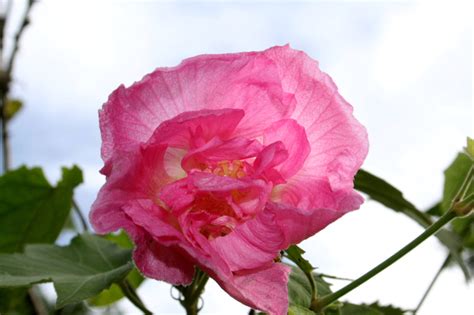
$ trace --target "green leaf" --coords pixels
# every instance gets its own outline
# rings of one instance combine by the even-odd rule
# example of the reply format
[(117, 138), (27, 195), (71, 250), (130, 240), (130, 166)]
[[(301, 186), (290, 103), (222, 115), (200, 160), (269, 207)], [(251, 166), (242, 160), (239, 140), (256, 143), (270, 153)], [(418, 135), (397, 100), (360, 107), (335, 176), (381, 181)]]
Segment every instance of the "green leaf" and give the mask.
[(369, 305), (370, 308), (377, 310), (381, 312), (385, 315), (403, 315), (407, 312), (397, 307), (391, 306), (393, 305), (383, 306), (381, 305), (376, 302), (374, 303)]
[(442, 216), (443, 212), (442, 208), (441, 207), (441, 202), (439, 202), (437, 203), (427, 210), (424, 212), (432, 216), (438, 217)]
[(288, 315), (315, 315), (316, 313), (309, 309), (301, 306), (295, 305), (290, 305), (288, 311)]
[(402, 193), (397, 189), (384, 180), (364, 170), (360, 169), (356, 175), (354, 183), (355, 189), (367, 194), (372, 199), (395, 211), (403, 213), (417, 222), (424, 227), (431, 225), (431, 220), (429, 216), (419, 210), (410, 202), (404, 198)]
[(21, 101), (17, 99), (10, 99), (6, 101), (4, 109), (4, 117), (5, 117), (7, 121), (11, 119), (22, 109), (23, 105), (22, 101)]
[(9, 288), (11, 289), (0, 288), (0, 314), (17, 315), (34, 314), (34, 309), (32, 304), (28, 297), (28, 293), (27, 289), (23, 288)]
[(29, 169), (24, 167), (6, 173), (0, 177), (0, 252), (20, 252), (27, 243), (51, 243), (55, 241), (67, 219), (72, 203), (73, 190), (82, 180), (82, 172), (76, 165), (71, 168), (62, 168), (62, 178), (54, 188), (49, 184), (40, 168)]
[[(289, 305), (296, 305), (304, 307), (309, 308), (311, 304), (312, 294), (311, 285), (308, 279), (302, 270), (291, 265), (292, 269), (290, 274), (288, 286)], [(313, 272), (313, 276), (316, 282), (317, 290), (319, 297), (327, 295), (332, 293), (330, 286), (331, 284), (326, 281), (320, 276), (316, 273)]]
[(380, 306), (377, 302), (370, 305), (364, 304), (359, 305), (347, 302), (344, 302), (339, 310), (339, 315), (403, 315), (407, 312), (391, 305), (387, 306)]
[(299, 267), (304, 271), (310, 273), (314, 270), (314, 267), (309, 263), (310, 262), (301, 256), (305, 253), (305, 251), (296, 245), (292, 245), (287, 249), (285, 251), (287, 254), (288, 259), (292, 261)]
[[(119, 300), (124, 297), (123, 293), (119, 286), (113, 283), (110, 288), (103, 291), (98, 295), (88, 300), (90, 304), (96, 306), (102, 306), (109, 305)], [(129, 249), (133, 249), (133, 244), (127, 234), (123, 230), (117, 234), (108, 234), (103, 237), (113, 242), (121, 247)], [(136, 268), (134, 267), (128, 275), (126, 279), (134, 289), (138, 288), (144, 280), (144, 278)]]
[(63, 247), (52, 245), (27, 245), (23, 254), (0, 254), (0, 287), (10, 287), (25, 286), (45, 282), (53, 282), (58, 298), (56, 304), (58, 308), (93, 297), (112, 284), (123, 280), (133, 267), (131, 260), (131, 250), (121, 248), (109, 241), (97, 236), (86, 234), (82, 234), (74, 238), (69, 246)]
[(384, 315), (384, 313), (367, 305), (358, 305), (350, 303), (344, 303), (342, 307), (340, 309), (340, 314), (343, 315)]
[(311, 286), (308, 279), (302, 270), (296, 267), (292, 267), (292, 269), (289, 278), (288, 285), (288, 289), (289, 305), (297, 305), (308, 308), (311, 304), (312, 294)]
[[(446, 212), (451, 206), (452, 201), (460, 188), (469, 170), (472, 166), (473, 162), (470, 157), (463, 153), (459, 153), (456, 158), (450, 166), (444, 171), (445, 177), (445, 181), (444, 185), (443, 198), (441, 205), (443, 212)], [(467, 194), (474, 193), (474, 185), (471, 183), (470, 189)]]

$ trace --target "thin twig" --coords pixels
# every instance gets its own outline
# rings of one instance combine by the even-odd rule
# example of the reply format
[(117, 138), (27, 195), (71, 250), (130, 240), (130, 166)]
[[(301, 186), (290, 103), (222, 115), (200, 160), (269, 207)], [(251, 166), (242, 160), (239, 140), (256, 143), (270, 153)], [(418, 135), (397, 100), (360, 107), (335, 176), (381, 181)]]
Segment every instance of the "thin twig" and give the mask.
[(75, 212), (79, 218), (79, 219), (81, 222), (82, 227), (84, 232), (90, 231), (89, 230), (86, 219), (85, 218), (76, 201), (73, 198), (72, 203), (72, 205)]
[(13, 74), (12, 73), (14, 62), (16, 58), (19, 48), (19, 43), (24, 31), (26, 27), (29, 23), (29, 15), (32, 7), (34, 3), (34, 0), (28, 0), (26, 8), (23, 16), (21, 22), (20, 26), (14, 38), (13, 49), (9, 60), (7, 65), (6, 72), (9, 75)]
[(7, 124), (7, 119), (5, 114), (6, 95), (2, 89), (0, 97), (0, 113), (2, 140), (2, 151), (3, 169), (3, 173), (7, 172), (10, 168), (10, 153), (9, 136)]
[(147, 309), (141, 300), (138, 296), (133, 288), (127, 280), (125, 280), (121, 282), (120, 281), (119, 285), (124, 295), (139, 309), (145, 314), (148, 315), (152, 315), (153, 313)]
[(417, 313), (423, 304), (439, 277), (442, 272), (449, 263), (452, 257), (451, 254), (449, 254), (435, 275), (424, 294), (423, 295), (417, 306), (413, 312), (413, 315), (417, 314)]

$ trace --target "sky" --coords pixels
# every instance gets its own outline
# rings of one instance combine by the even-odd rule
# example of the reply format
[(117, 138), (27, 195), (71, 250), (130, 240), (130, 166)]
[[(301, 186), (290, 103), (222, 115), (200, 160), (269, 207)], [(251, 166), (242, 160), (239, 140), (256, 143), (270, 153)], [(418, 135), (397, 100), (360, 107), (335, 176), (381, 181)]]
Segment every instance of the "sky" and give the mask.
[[(441, 198), (444, 171), (464, 144), (467, 135), (474, 136), (472, 97), (472, 50), (473, 36), (468, 5), (461, 2), (352, 2), (216, 1), (201, 2), (119, 1), (62, 1), (44, 0), (34, 5), (30, 25), (24, 34), (14, 71), (13, 95), (25, 101), (25, 109), (10, 125), (13, 165), (42, 166), (51, 181), (58, 180), (61, 166), (81, 165), (86, 181), (77, 189), (77, 201), (86, 213), (105, 179), (97, 172), (102, 166), (97, 112), (112, 91), (120, 84), (130, 85), (157, 67), (175, 65), (185, 58), (200, 54), (263, 50), (271, 46), (289, 43), (293, 48), (303, 50), (318, 61), (322, 70), (330, 74), (344, 98), (354, 106), (354, 115), (367, 127), (371, 148), (363, 168), (384, 178), (404, 192), (405, 196), (421, 209), (426, 209)], [(345, 216), (302, 244), (308, 258), (321, 272), (355, 279), (393, 253), (423, 231), (415, 222), (368, 200), (360, 209)], [(436, 239), (430, 239), (389, 269), (345, 297), (349, 301), (391, 303), (407, 309), (414, 308), (447, 254)], [(443, 273), (418, 315), (467, 314), (474, 291), (474, 285), (466, 286), (460, 270), (452, 268)], [(181, 306), (169, 297), (170, 285), (149, 279), (138, 291), (147, 306), (158, 314), (183, 314)], [(212, 281), (205, 290), (203, 314), (221, 314), (224, 305), (228, 314), (247, 314), (248, 308), (233, 300)], [(128, 314), (140, 314), (133, 306), (124, 300), (119, 306)], [(22, 0), (14, 2), (13, 12), (21, 12)], [(7, 26), (7, 35), (11, 39), (15, 20)], [(345, 282), (335, 281), (334, 288), (340, 287)], [(45, 290), (52, 292), (51, 286), (45, 286)]]

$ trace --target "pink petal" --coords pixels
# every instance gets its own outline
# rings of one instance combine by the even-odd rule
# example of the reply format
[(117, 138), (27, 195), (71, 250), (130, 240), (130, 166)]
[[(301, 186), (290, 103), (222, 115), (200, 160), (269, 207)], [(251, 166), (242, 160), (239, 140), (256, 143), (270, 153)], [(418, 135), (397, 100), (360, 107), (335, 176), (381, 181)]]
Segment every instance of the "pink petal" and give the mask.
[(167, 247), (155, 241), (144, 231), (134, 232), (135, 235), (133, 236), (136, 247), (133, 256), (134, 261), (141, 273), (148, 277), (158, 280), (162, 280), (175, 285), (187, 285), (191, 283), (194, 275), (194, 265), (178, 247), (173, 246)]
[(290, 116), (295, 105), (294, 96), (282, 90), (278, 70), (273, 61), (262, 53), (246, 53), (215, 55), (203, 55), (184, 60), (179, 66), (171, 68), (159, 68), (128, 88), (121, 86), (112, 93), (99, 114), (102, 138), (102, 157), (106, 162), (115, 150), (129, 150), (144, 142), (148, 141), (157, 126), (183, 112), (229, 108), (244, 110), (246, 115), (239, 127), (239, 133), (249, 137), (257, 136), (270, 123)]
[(213, 162), (226, 161), (241, 160), (256, 156), (262, 149), (262, 145), (257, 141), (239, 137), (237, 137), (230, 140), (224, 141), (218, 138), (214, 138), (206, 144), (196, 149), (190, 151), (184, 158), (182, 164), (183, 164), (183, 168), (189, 170), (195, 166), (201, 164), (209, 165)]
[(230, 137), (237, 126), (244, 116), (244, 111), (237, 109), (206, 110), (207, 109), (193, 112), (185, 112), (172, 119), (166, 121), (157, 127), (150, 140), (150, 143), (161, 144), (165, 144), (169, 146), (185, 149), (201, 146), (215, 137), (226, 139)]
[[(311, 151), (305, 163), (301, 172), (307, 176), (329, 180), (334, 189), (343, 189), (352, 186), (353, 177), (362, 163), (367, 153), (368, 147), (367, 134), (365, 128), (352, 116), (352, 106), (345, 101), (337, 91), (337, 88), (329, 76), (320, 70), (316, 61), (307, 56), (304, 52), (292, 49), (288, 46), (270, 48), (264, 53), (274, 61), (278, 68), (284, 91), (295, 95), (297, 104), (292, 116), (305, 130), (311, 147)], [(342, 169), (342, 173), (337, 172)]]
[(223, 237), (217, 238), (211, 242), (212, 245), (233, 271), (258, 268), (272, 263), (275, 258), (279, 255), (279, 251), (285, 248), (283, 243), (284, 239), (283, 227), (276, 225), (275, 217), (271, 212), (264, 211), (259, 213), (256, 217), (240, 225), (231, 233)]
[(163, 160), (166, 148), (163, 146), (151, 146), (132, 152), (117, 152), (108, 162), (106, 166), (108, 175), (107, 182), (100, 190), (97, 198), (91, 208), (90, 216), (90, 221), (96, 231), (100, 233), (104, 233), (111, 232), (124, 227), (128, 224), (129, 220), (125, 218), (122, 207), (131, 201), (138, 199), (149, 199), (153, 200), (157, 199), (157, 193), (162, 185), (166, 185), (171, 180), (164, 169), (164, 165)]
[(281, 227), (285, 235), (285, 248), (289, 245), (296, 244), (318, 232), (337, 219), (346, 213), (352, 210), (358, 209), (364, 199), (357, 193), (351, 190), (340, 190), (334, 193), (327, 181), (292, 179), (287, 184), (283, 185), (282, 189), (274, 199), (278, 202), (272, 203), (268, 203), (264, 212), (268, 211), (275, 216), (275, 225)]
[[(230, 275), (230, 270), (222, 259), (217, 255), (209, 244), (209, 241), (200, 234), (198, 220), (194, 217), (181, 216), (178, 220), (168, 212), (159, 207), (148, 200), (138, 200), (124, 208), (125, 211), (135, 224), (141, 228), (153, 238), (154, 247), (151, 248), (146, 247), (142, 248), (141, 254), (145, 256), (155, 255), (152, 253), (146, 253), (147, 249), (153, 252), (153, 248), (161, 246), (175, 251), (174, 256), (180, 254), (184, 257), (182, 262), (192, 266), (194, 264), (217, 270), (221, 274)], [(175, 268), (181, 268), (185, 274), (187, 268), (182, 268), (181, 264), (177, 263)], [(160, 277), (157, 275), (152, 277), (155, 278)], [(191, 227), (197, 226), (196, 230)], [(192, 239), (190, 243), (189, 235)]]
[(236, 299), (252, 308), (264, 311), (271, 315), (286, 315), (288, 310), (288, 290), (287, 285), (290, 271), (289, 267), (279, 263), (273, 263), (268, 268), (260, 270), (252, 270), (241, 274), (235, 275), (231, 279), (221, 278), (217, 276), (214, 277), (221, 287)]
[(268, 145), (277, 141), (281, 141), (284, 145), (288, 153), (288, 157), (279, 167), (280, 174), (285, 178), (289, 178), (299, 171), (311, 150), (304, 128), (298, 124), (294, 119), (284, 119), (271, 124), (270, 127), (265, 130), (264, 135), (264, 145)]
[(288, 159), (289, 154), (284, 145), (281, 141), (276, 141), (265, 147), (259, 154), (255, 160), (254, 163), (255, 172), (257, 175), (280, 164)]

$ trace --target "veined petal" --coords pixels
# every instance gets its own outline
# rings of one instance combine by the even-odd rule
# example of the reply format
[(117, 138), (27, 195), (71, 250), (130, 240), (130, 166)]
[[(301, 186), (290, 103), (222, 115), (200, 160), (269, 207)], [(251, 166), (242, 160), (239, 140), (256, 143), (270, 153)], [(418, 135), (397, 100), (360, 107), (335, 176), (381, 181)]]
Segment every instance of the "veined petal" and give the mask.
[(336, 86), (328, 75), (320, 70), (317, 62), (301, 51), (294, 50), (288, 46), (274, 47), (264, 53), (274, 61), (278, 69), (284, 91), (293, 94), (296, 100), (296, 106), (292, 116), (304, 128), (311, 147), (311, 151), (300, 172), (308, 176), (329, 180), (334, 190), (352, 188), (353, 177), (362, 163), (367, 153), (368, 143), (366, 130), (352, 115), (352, 106), (344, 100), (337, 90)]
[(273, 61), (262, 53), (246, 52), (237, 54), (203, 55), (187, 59), (177, 66), (169, 68), (159, 68), (128, 88), (121, 86), (112, 93), (99, 114), (102, 139), (102, 157), (106, 162), (116, 150), (129, 150), (149, 140), (158, 125), (185, 112), (231, 108), (244, 110), (246, 115), (239, 127), (239, 135), (257, 137), (269, 122), (276, 121), (290, 116), (295, 106), (295, 100), (292, 94), (283, 91), (277, 69)]
[(275, 258), (279, 255), (279, 251), (285, 248), (283, 243), (285, 238), (282, 229), (284, 227), (276, 225), (275, 216), (272, 212), (262, 211), (253, 218), (235, 228), (233, 232), (223, 237), (214, 239), (211, 243), (216, 250), (227, 263), (233, 272), (235, 271), (258, 268), (272, 263)]
[(268, 203), (264, 211), (268, 211), (275, 216), (276, 225), (282, 227), (285, 235), (285, 248), (292, 244), (296, 244), (320, 231), (328, 225), (339, 218), (346, 213), (359, 208), (363, 201), (363, 199), (359, 194), (352, 190), (341, 190), (333, 192), (330, 185), (327, 181), (294, 179), (282, 186), (280, 191), (272, 197), (275, 202)]
[(264, 131), (264, 145), (268, 145), (277, 141), (281, 141), (284, 145), (288, 153), (288, 158), (277, 167), (280, 173), (285, 179), (291, 177), (299, 171), (309, 154), (311, 150), (304, 128), (298, 124), (294, 119), (285, 119), (276, 122)]
[(161, 280), (176, 285), (187, 285), (191, 283), (194, 275), (194, 265), (179, 247), (175, 246), (165, 246), (160, 243), (155, 241), (149, 234), (141, 230), (136, 230), (132, 235), (136, 247), (133, 254), (133, 258), (140, 271), (146, 276), (157, 280)]
[(240, 109), (230, 109), (208, 110), (207, 109), (193, 112), (188, 112), (181, 114), (174, 118), (166, 121), (157, 127), (150, 139), (148, 143), (157, 144), (165, 144), (171, 147), (175, 147), (183, 149), (190, 149), (202, 146), (215, 137), (226, 139), (230, 137), (239, 123), (242, 119), (244, 115), (244, 111)]
[(107, 166), (107, 171), (108, 175), (106, 184), (100, 190), (96, 200), (93, 204), (89, 215), (90, 221), (96, 231), (100, 233), (105, 233), (114, 231), (120, 228), (125, 228), (129, 221), (125, 217), (122, 208), (131, 201), (139, 199), (144, 199), (157, 200), (157, 193), (161, 187), (172, 180), (167, 174), (164, 168), (163, 158), (166, 150), (166, 146), (149, 146), (145, 148), (139, 148), (134, 152), (117, 152), (109, 160)]
[[(290, 267), (284, 265), (279, 263), (273, 263), (268, 268), (257, 270), (250, 270), (244, 273), (234, 275), (232, 278), (222, 278), (217, 275), (215, 278), (219, 285), (232, 296), (241, 302), (255, 309), (261, 310), (271, 315), (286, 315), (288, 310), (288, 290), (287, 285), (290, 271)], [(212, 276), (212, 271), (209, 271)]]

